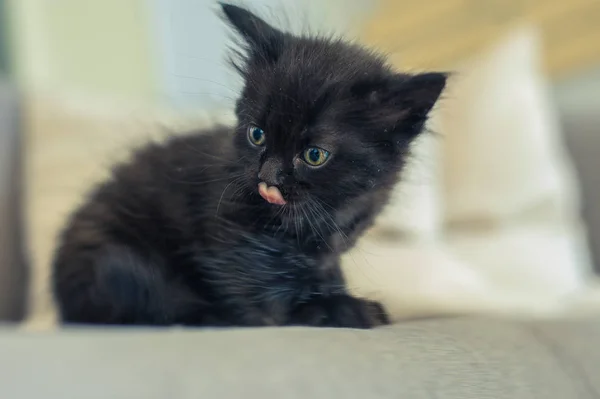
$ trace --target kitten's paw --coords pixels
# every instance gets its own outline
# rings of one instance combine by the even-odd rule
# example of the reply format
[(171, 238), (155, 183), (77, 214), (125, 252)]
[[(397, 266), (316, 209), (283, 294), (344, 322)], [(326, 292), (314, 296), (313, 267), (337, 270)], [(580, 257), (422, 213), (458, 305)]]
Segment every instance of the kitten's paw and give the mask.
[(316, 298), (309, 302), (298, 307), (292, 316), (291, 324), (312, 326), (354, 328), (368, 329), (378, 326), (389, 324), (389, 319), (383, 307), (380, 303), (352, 297), (347, 295), (338, 295), (320, 298)]

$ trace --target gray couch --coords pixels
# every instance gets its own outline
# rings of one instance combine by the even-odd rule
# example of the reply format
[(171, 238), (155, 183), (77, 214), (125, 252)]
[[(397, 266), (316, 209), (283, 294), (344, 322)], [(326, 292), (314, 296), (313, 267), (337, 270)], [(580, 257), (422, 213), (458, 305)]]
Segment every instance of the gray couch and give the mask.
[(600, 335), (600, 318), (581, 322), (542, 324), (515, 323), (473, 318), (420, 321), (368, 331), (294, 328), (217, 331), (166, 330), (162, 331), (121, 331), (81, 330), (29, 336), (9, 331), (0, 332), (0, 397), (4, 399), (99, 399), (298, 398), (341, 399), (366, 398), (533, 399), (585, 399), (600, 398), (600, 348), (595, 342)]
[(26, 268), (24, 266), (22, 244), (23, 243), (19, 209), (21, 192), (20, 175), (21, 171), (20, 162), (19, 111), (17, 97), (13, 88), (0, 81), (0, 320), (8, 320), (15, 321), (20, 319), (24, 311), (25, 297)]
[[(447, 398), (468, 399), (496, 398), (525, 399), (600, 398), (600, 345), (595, 344), (600, 334), (600, 316), (596, 319), (538, 323), (468, 317), (422, 320), (366, 331), (297, 328), (218, 330), (137, 330), (75, 329), (44, 333), (25, 333), (9, 325), (0, 329), (0, 399), (58, 398), (62, 399), (207, 398)], [(0, 315), (2, 320), (17, 320), (23, 313), (26, 277), (19, 217), (20, 163), (17, 97), (12, 90), (2, 87), (0, 93)], [(599, 134), (577, 133), (576, 128), (569, 136), (570, 146), (585, 156), (575, 157), (578, 166), (591, 169), (582, 174), (587, 197), (598, 198), (600, 185), (593, 165), (600, 150)], [(592, 240), (599, 238), (600, 221), (592, 229)], [(588, 206), (586, 217), (597, 222), (592, 208)], [(574, 127), (578, 118), (566, 118)]]

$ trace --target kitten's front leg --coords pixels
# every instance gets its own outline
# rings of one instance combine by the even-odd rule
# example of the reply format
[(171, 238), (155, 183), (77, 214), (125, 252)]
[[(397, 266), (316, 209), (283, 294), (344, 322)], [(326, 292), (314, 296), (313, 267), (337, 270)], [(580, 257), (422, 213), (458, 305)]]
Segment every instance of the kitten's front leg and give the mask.
[(353, 297), (346, 294), (335, 295), (315, 297), (307, 302), (298, 306), (292, 313), (289, 324), (294, 325), (301, 325), (325, 327), (334, 327), (367, 329), (383, 325), (389, 324), (389, 319), (381, 303)]
[(345, 287), (345, 280), (337, 258), (333, 257), (328, 259), (321, 259), (321, 266), (318, 273), (318, 279), (320, 283), (312, 296), (293, 307), (288, 324), (325, 327), (359, 328), (366, 329), (389, 324), (389, 319), (382, 305), (377, 302), (354, 297), (348, 294)]

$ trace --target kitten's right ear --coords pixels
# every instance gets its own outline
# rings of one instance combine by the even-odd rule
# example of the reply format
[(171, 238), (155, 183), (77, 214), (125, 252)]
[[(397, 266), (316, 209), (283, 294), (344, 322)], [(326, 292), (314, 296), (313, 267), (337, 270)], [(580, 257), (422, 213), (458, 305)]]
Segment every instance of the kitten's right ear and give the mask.
[(241, 7), (226, 3), (219, 3), (221, 7), (226, 20), (245, 41), (248, 45), (253, 55), (260, 55), (261, 58), (271, 61), (275, 61), (278, 57), (283, 46), (284, 33), (273, 27), (257, 16), (249, 11)]

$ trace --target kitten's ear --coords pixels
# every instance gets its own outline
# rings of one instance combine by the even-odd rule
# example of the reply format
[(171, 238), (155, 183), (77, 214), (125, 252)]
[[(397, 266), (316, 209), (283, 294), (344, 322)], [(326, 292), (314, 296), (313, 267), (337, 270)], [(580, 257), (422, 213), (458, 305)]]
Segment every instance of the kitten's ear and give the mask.
[(400, 105), (411, 113), (424, 117), (428, 114), (438, 100), (442, 92), (446, 85), (448, 74), (444, 73), (425, 73), (410, 76), (404, 75), (398, 75), (395, 83), (392, 84), (392, 89), (390, 93), (395, 98), (394, 102)]
[(403, 128), (399, 131), (411, 135), (415, 135), (420, 133), (428, 117), (429, 113), (438, 100), (446, 85), (448, 74), (444, 73), (425, 73), (410, 76), (404, 75), (397, 75), (396, 82), (392, 83), (388, 99), (397, 112), (396, 121), (397, 125)]
[(438, 100), (446, 84), (448, 74), (442, 73), (425, 73), (414, 75), (398, 74), (391, 79), (373, 84), (362, 85), (359, 90), (372, 104), (376, 119), (382, 123), (392, 125), (401, 133), (418, 134), (421, 130), (427, 119), (428, 114)]
[(276, 60), (281, 50), (284, 37), (284, 33), (273, 27), (257, 16), (244, 8), (234, 5), (226, 3), (219, 3), (221, 7), (226, 20), (245, 41), (249, 46), (252, 54), (257, 55), (272, 61)]

